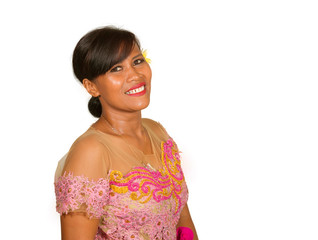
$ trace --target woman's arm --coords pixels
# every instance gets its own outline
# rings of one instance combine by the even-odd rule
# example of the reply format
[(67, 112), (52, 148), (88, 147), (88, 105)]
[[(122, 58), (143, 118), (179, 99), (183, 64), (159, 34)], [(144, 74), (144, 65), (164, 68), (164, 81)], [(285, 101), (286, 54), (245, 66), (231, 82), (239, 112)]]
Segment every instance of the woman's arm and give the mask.
[[(66, 160), (63, 172), (66, 173), (71, 173), (70, 175), (66, 174), (59, 178), (56, 188), (62, 190), (56, 191), (59, 209), (59, 213), (61, 214), (61, 230), (62, 240), (94, 240), (96, 234), (98, 230), (99, 220), (100, 217), (103, 213), (98, 204), (106, 204), (108, 193), (108, 182), (105, 175), (107, 165), (103, 154), (105, 150), (101, 144), (92, 136), (88, 136), (77, 142), (71, 149)], [(98, 199), (97, 200), (93, 190), (96, 187), (102, 189), (104, 195), (103, 200)]]
[(97, 232), (99, 221), (99, 219), (89, 219), (86, 214), (82, 213), (69, 213), (61, 216), (61, 230), (62, 240), (94, 240), (95, 236)]
[(177, 229), (179, 227), (187, 227), (191, 229), (193, 233), (194, 237), (193, 240), (198, 240), (198, 238), (195, 227), (192, 220), (187, 204), (186, 204), (181, 213), (179, 221), (177, 225)]

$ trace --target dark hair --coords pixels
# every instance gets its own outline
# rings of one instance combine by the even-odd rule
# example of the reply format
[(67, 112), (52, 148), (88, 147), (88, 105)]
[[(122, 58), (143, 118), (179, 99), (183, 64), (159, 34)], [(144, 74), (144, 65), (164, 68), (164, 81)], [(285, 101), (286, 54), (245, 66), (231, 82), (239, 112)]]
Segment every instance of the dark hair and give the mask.
[[(116, 64), (124, 60), (131, 52), (135, 44), (140, 48), (140, 44), (135, 35), (131, 32), (111, 26), (107, 26), (89, 32), (80, 39), (75, 48), (73, 54), (73, 59), (72, 61), (74, 74), (82, 84), (84, 79), (86, 78), (91, 81), (94, 81), (96, 77), (106, 73), (109, 70)], [(100, 117), (102, 112), (102, 107), (98, 97), (92, 97), (88, 104), (89, 112), (95, 117)]]

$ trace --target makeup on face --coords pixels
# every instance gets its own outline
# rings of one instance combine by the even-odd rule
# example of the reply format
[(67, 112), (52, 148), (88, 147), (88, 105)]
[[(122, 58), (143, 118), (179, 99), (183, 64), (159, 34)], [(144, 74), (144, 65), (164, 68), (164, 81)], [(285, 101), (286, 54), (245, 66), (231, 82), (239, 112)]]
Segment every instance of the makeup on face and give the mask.
[(149, 64), (144, 59), (139, 48), (135, 46), (127, 58), (115, 65), (105, 74), (98, 77), (95, 83), (101, 97), (101, 102), (103, 105), (104, 111), (115, 110), (117, 111), (122, 110), (126, 112), (129, 111), (139, 111), (146, 108), (149, 104), (150, 100), (151, 82), (151, 70)]
[(131, 96), (141, 96), (145, 94), (146, 92), (146, 84), (147, 83), (143, 82), (141, 83), (140, 83), (134, 86), (125, 92), (126, 95)]

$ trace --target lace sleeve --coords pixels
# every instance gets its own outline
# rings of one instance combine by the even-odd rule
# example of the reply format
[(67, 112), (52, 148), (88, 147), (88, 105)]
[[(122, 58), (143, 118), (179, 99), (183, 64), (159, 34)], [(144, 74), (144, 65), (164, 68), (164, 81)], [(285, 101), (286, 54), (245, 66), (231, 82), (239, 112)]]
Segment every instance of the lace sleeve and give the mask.
[(70, 212), (85, 212), (89, 218), (99, 218), (105, 214), (106, 208), (109, 198), (109, 183), (108, 170), (109, 164), (107, 154), (105, 148), (94, 135), (85, 135), (77, 140), (75, 142), (68, 153), (62, 168), (61, 174), (57, 174), (55, 182), (56, 206), (56, 210), (61, 214), (66, 214)]
[(102, 178), (96, 181), (90, 180), (86, 177), (82, 176), (74, 176), (71, 173), (67, 174), (64, 173), (64, 175), (60, 176), (55, 183), (56, 205), (56, 209), (61, 215), (66, 214), (70, 212), (86, 212), (90, 218), (99, 218), (106, 213), (106, 206), (108, 202), (109, 198), (109, 182), (107, 178)]

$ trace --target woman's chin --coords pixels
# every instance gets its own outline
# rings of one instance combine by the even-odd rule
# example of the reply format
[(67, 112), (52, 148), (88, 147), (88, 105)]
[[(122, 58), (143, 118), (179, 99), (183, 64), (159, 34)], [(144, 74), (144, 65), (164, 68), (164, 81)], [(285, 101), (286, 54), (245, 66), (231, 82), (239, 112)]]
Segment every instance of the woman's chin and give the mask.
[(150, 102), (151, 101), (142, 101), (144, 102), (139, 102), (141, 103), (137, 105), (135, 109), (138, 111), (138, 110), (142, 111), (141, 110), (145, 109), (149, 106)]
[(132, 98), (131, 101), (128, 102), (129, 108), (135, 111), (139, 111), (144, 109), (148, 107), (150, 103), (150, 97), (142, 96), (144, 97), (142, 97), (138, 99), (137, 98), (135, 99)]

